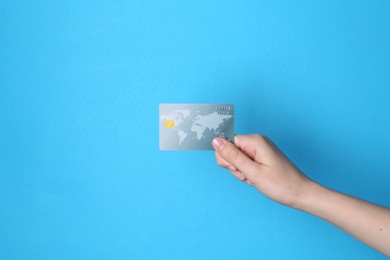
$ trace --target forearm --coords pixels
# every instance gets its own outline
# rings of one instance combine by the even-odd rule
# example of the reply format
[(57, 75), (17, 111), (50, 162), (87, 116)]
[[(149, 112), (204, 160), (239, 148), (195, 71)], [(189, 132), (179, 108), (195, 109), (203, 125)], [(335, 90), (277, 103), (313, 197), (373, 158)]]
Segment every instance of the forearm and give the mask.
[(326, 188), (314, 182), (310, 182), (307, 186), (304, 197), (298, 203), (297, 208), (304, 211), (319, 217), (331, 223), (360, 240), (365, 243), (388, 256), (390, 256), (390, 209), (385, 208), (332, 190)]

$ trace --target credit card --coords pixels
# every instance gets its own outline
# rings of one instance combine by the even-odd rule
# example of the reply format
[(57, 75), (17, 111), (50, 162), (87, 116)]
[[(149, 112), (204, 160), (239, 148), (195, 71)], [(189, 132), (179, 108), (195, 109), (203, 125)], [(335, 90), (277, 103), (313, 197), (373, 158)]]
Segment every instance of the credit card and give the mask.
[(159, 144), (161, 150), (213, 150), (212, 141), (215, 137), (223, 137), (233, 142), (234, 138), (234, 104), (160, 104), (159, 109)]

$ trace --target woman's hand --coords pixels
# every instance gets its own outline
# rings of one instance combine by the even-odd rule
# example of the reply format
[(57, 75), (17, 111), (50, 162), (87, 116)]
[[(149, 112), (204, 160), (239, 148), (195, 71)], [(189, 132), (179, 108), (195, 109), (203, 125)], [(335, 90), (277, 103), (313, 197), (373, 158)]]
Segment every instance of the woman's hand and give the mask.
[(253, 135), (235, 135), (234, 144), (220, 137), (213, 139), (213, 146), (216, 151), (216, 158), (218, 165), (227, 168), (237, 178), (255, 187), (262, 193), (271, 199), (282, 204), (304, 211), (319, 217), (331, 223), (370, 246), (390, 257), (390, 209), (344, 194), (337, 192), (322, 186), (309, 179), (295, 167), (291, 161), (266, 137), (257, 134)]
[(234, 144), (225, 139), (219, 137), (214, 139), (212, 144), (216, 151), (216, 156), (217, 164), (228, 169), (237, 178), (255, 187), (262, 193), (271, 199), (279, 203), (292, 207), (296, 207), (304, 196), (305, 190), (307, 186), (311, 181), (297, 169), (281, 151), (266, 137), (256, 134), (250, 135), (235, 135)]

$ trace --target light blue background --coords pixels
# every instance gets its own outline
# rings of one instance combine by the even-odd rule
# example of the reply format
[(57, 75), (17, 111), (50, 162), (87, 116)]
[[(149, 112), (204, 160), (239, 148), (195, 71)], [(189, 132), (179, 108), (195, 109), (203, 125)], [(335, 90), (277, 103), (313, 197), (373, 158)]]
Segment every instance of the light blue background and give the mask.
[(390, 144), (390, 5), (389, 0), (257, 1), (253, 0), (203, 1), (74, 1), (18, 1), (2, 0), (0, 7), (0, 259), (381, 259), (385, 257), (327, 223), (310, 215), (281, 206), (269, 200), (252, 188), (234, 179), (227, 171), (216, 166), (212, 152), (161, 152), (158, 147), (158, 103), (235, 103), (235, 133), (262, 133), (270, 136), (307, 175), (326, 186), (390, 207), (389, 174)]

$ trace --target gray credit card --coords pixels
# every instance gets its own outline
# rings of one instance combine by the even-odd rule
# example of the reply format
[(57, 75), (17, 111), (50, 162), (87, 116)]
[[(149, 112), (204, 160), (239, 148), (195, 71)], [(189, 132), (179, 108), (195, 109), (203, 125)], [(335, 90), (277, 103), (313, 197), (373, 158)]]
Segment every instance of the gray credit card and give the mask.
[(232, 141), (234, 140), (234, 104), (160, 104), (159, 109), (160, 150), (213, 150), (212, 144), (212, 140), (216, 137), (220, 136)]

